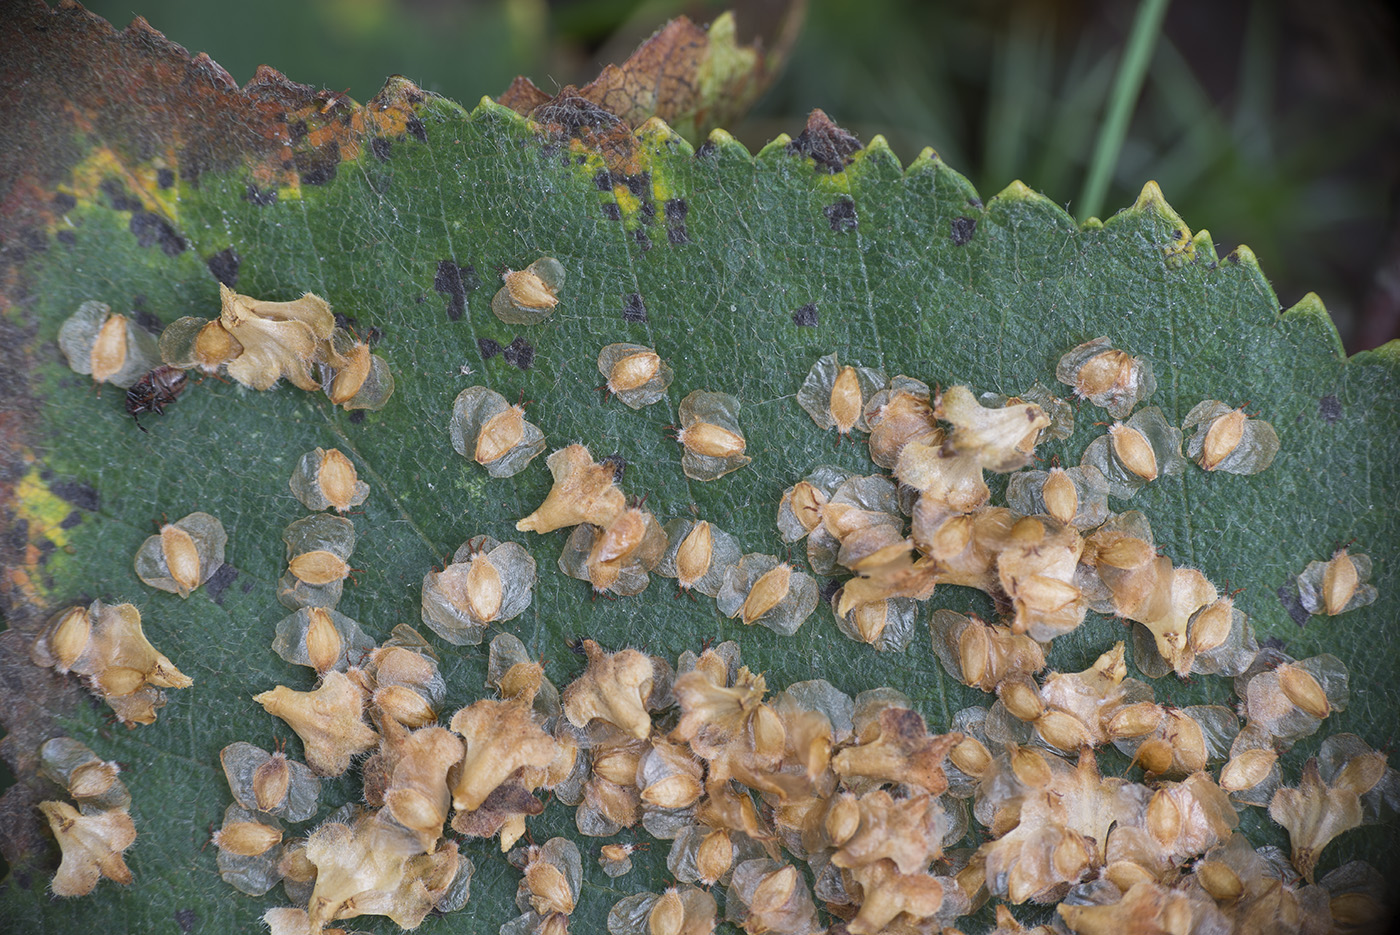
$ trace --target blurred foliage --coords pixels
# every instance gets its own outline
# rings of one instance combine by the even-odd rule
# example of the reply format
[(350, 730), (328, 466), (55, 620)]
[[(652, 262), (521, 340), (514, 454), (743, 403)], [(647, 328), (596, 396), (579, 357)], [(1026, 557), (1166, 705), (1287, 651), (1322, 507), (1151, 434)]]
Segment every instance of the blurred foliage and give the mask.
[[(1396, 20), (1378, 0), (1317, 5), (1301, 0), (1173, 0), (1106, 202), (1126, 206), (1146, 179), (1156, 179), (1181, 213), (1208, 228), (1225, 250), (1246, 242), (1259, 254), (1285, 306), (1312, 289), (1324, 296), (1350, 349), (1373, 346), (1398, 333), (1400, 287), (1385, 288), (1389, 277), (1400, 277), (1400, 238), (1393, 233), (1400, 132), (1400, 58), (1396, 54)], [(906, 163), (928, 144), (990, 194), (1017, 178), (1073, 210), (1135, 5), (1104, 0), (810, 0), (807, 21), (786, 72), (751, 117), (732, 130), (753, 150), (783, 131), (795, 135), (811, 108), (820, 107), (865, 140), (881, 132)], [(516, 74), (527, 74), (546, 91), (593, 78), (602, 64), (621, 61), (653, 30), (679, 12), (703, 23), (730, 5), (738, 12), (741, 40), (770, 33), (786, 2), (694, 0), (314, 0), (290, 4), (277, 0), (91, 0), (90, 8), (121, 26), (135, 11), (191, 51), (206, 51), (242, 82), (264, 61), (296, 79), (367, 99), (391, 72), (471, 106), (482, 94), (498, 95)]]

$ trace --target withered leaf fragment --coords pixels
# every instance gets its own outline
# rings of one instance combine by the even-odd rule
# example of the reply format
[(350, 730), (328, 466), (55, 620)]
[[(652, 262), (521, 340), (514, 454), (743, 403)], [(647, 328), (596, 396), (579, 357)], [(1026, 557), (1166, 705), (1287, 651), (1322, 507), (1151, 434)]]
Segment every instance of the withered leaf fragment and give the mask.
[(731, 394), (697, 390), (687, 395), (679, 405), (678, 416), (681, 427), (676, 439), (683, 447), (681, 464), (683, 472), (692, 479), (699, 481), (713, 480), (747, 465), (751, 460), (745, 453), (746, 441), (738, 421), (739, 400)]
[(308, 510), (319, 511), (332, 508), (341, 513), (364, 502), (369, 492), (368, 484), (358, 479), (357, 472), (352, 462), (339, 450), (318, 448), (302, 456), (289, 481), (291, 492)]
[(449, 431), (452, 444), (457, 453), (482, 465), (490, 476), (498, 478), (513, 476), (521, 471), (545, 449), (545, 438), (539, 428), (524, 418), (524, 408), (520, 405), (513, 405), (500, 393), (482, 386), (473, 386), (463, 390), (454, 401)]
[(1260, 473), (1271, 464), (1279, 449), (1279, 439), (1271, 423), (1248, 417), (1241, 408), (1232, 408), (1218, 400), (1207, 399), (1199, 403), (1189, 411), (1183, 424), (1183, 430), (1187, 435), (1186, 454), (1204, 469), (1244, 475)]
[(626, 498), (616, 483), (616, 466), (610, 462), (595, 463), (586, 446), (574, 444), (552, 453), (546, 462), (553, 476), (554, 484), (543, 503), (531, 514), (515, 523), (517, 530), (543, 533), (584, 523), (606, 527), (626, 506)]
[(522, 270), (507, 270), (502, 277), (504, 284), (492, 299), (491, 308), (496, 317), (508, 324), (526, 325), (539, 323), (552, 315), (558, 303), (558, 294), (562, 290), (566, 277), (563, 265), (554, 257), (541, 257)]
[(884, 783), (899, 783), (920, 788), (935, 796), (942, 794), (949, 787), (942, 764), (949, 751), (964, 738), (960, 733), (929, 735), (922, 715), (907, 708), (890, 706), (880, 711), (877, 718), (858, 733), (858, 744), (843, 749), (832, 758), (832, 766), (837, 775), (848, 784), (861, 779)]
[(320, 776), (337, 776), (345, 772), (352, 758), (371, 749), (380, 738), (364, 719), (364, 697), (360, 689), (346, 674), (333, 670), (327, 672), (320, 687), (310, 692), (299, 692), (282, 685), (253, 697), (267, 712), (285, 721), (303, 740), (307, 764)]
[(86, 301), (60, 326), (57, 341), (72, 370), (80, 374), (91, 375), (96, 384), (110, 383), (127, 389), (142, 376), (161, 362), (156, 341), (146, 330), (124, 315), (112, 314), (109, 305), (95, 301)]
[(626, 405), (635, 410), (662, 400), (674, 376), (672, 369), (652, 348), (634, 344), (618, 343), (608, 345), (600, 351), (597, 362), (598, 370), (606, 379), (606, 389)]
[(43, 801), (39, 806), (62, 850), (62, 861), (50, 887), (55, 895), (68, 897), (86, 895), (92, 891), (103, 876), (125, 885), (131, 883), (132, 875), (121, 855), (135, 841), (136, 831), (131, 818), (125, 809), (98, 810), (92, 813), (81, 813), (70, 804), (59, 801)]
[(1082, 344), (1065, 353), (1057, 363), (1056, 376), (1059, 381), (1074, 388), (1075, 395), (1105, 409), (1116, 419), (1126, 418), (1136, 405), (1155, 391), (1157, 384), (1149, 361), (1134, 357), (1114, 348), (1109, 338), (1101, 337)]
[(364, 813), (351, 824), (335, 821), (321, 825), (308, 837), (305, 856), (316, 868), (315, 886), (307, 907), (311, 932), (320, 932), (329, 921), (364, 915), (386, 915), (403, 928), (416, 928), (431, 909), (451, 898), (457, 878), (472, 871), (469, 860), (459, 855), (456, 841), (443, 841), (430, 853), (422, 853), (416, 836), (376, 812)]
[(1041, 407), (1032, 403), (1011, 404), (1001, 408), (986, 408), (981, 405), (967, 386), (951, 386), (938, 395), (935, 406), (935, 416), (953, 425), (953, 431), (944, 443), (945, 452), (973, 460), (981, 468), (999, 473), (1007, 473), (1025, 465), (1032, 458), (1034, 442), (1042, 430), (1049, 426), (1050, 418)]
[(104, 699), (123, 723), (129, 726), (154, 723), (156, 710), (167, 702), (161, 688), (186, 688), (194, 683), (150, 644), (143, 631), (139, 611), (131, 604), (111, 605), (96, 600), (86, 609), (74, 606), (54, 616), (30, 649), (33, 660), (39, 665), (79, 675), (90, 690)]
[(204, 512), (194, 512), (174, 522), (162, 525), (158, 535), (147, 537), (135, 556), (135, 571), (143, 582), (158, 589), (178, 594), (184, 598), (206, 581), (223, 565), (227, 535), (222, 524), (216, 517)]

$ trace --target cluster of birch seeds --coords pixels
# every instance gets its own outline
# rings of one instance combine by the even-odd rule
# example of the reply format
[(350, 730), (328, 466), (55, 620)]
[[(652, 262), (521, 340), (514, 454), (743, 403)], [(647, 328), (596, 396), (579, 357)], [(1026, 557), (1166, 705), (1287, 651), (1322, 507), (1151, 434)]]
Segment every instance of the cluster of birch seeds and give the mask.
[(215, 375), (224, 374), (246, 387), (263, 392), (285, 379), (303, 391), (324, 393), (331, 403), (347, 409), (381, 410), (394, 391), (394, 379), (385, 359), (372, 353), (368, 343), (337, 323), (329, 302), (311, 292), (291, 301), (269, 301), (238, 293), (221, 284), (221, 312), (218, 318), (183, 317), (168, 325), (159, 338), (159, 356), (165, 365)]
[[(565, 935), (583, 892), (584, 852), (564, 837), (536, 845), (526, 836), (547, 795), (573, 808), (579, 835), (604, 839), (593, 856), (608, 877), (625, 877), (641, 844), (615, 837), (639, 828), (664, 846), (673, 887), (623, 898), (607, 915), (609, 935), (707, 935), (724, 919), (751, 935), (943, 933), (988, 901), (1059, 903), (1051, 932), (1254, 932), (1267, 917), (1282, 931), (1311, 933), (1380, 918), (1375, 874), (1355, 861), (1314, 882), (1320, 853), (1339, 833), (1400, 813), (1400, 773), (1354, 734), (1333, 735), (1289, 786), (1278, 758), (1350, 702), (1347, 669), (1333, 656), (1297, 659), (1258, 643), (1247, 615), (1200, 570), (1178, 566), (1156, 546), (1147, 516), (1110, 505), (1194, 463), (1214, 475), (1265, 471), (1280, 447), (1272, 426), (1218, 400), (1201, 401), (1178, 430), (1159, 407), (1136, 408), (1156, 390), (1151, 364), (1098, 338), (1065, 353), (1056, 377), (1114, 418), (1073, 467), (1030, 470), (1039, 443), (1073, 434), (1075, 409), (1040, 383), (1015, 396), (947, 388), (822, 356), (797, 390), (797, 402), (821, 430), (865, 434), (876, 474), (817, 464), (780, 496), (775, 525), (817, 575), (840, 578), (828, 592), (792, 561), (752, 551), (707, 519), (660, 519), (621, 489), (619, 463), (572, 443), (547, 457), (551, 491), (515, 528), (542, 536), (567, 529), (557, 567), (601, 595), (634, 596), (657, 574), (714, 600), (721, 615), (790, 636), (825, 598), (839, 632), (882, 651), (905, 651), (926, 618), (933, 652), (950, 677), (988, 694), (989, 705), (959, 710), (941, 735), (893, 688), (850, 696), (819, 678), (772, 693), (731, 641), (671, 659), (582, 639), (583, 674), (559, 691), (516, 636), (499, 629), (530, 607), (538, 568), (527, 546), (477, 535), (421, 582), (421, 622), (456, 647), (489, 641), (487, 694), (450, 713), (433, 645), (402, 623), (381, 644), (336, 609), (357, 537), (345, 513), (369, 492), (344, 454), (318, 449), (302, 457), (289, 484), (312, 515), (291, 523), (278, 599), (294, 612), (277, 624), (272, 646), (280, 658), (315, 672), (311, 691), (279, 685), (253, 698), (300, 737), (306, 765), (240, 740), (221, 755), (233, 800), (214, 839), (223, 879), (254, 896), (281, 884), (291, 905), (264, 916), (274, 935), (322, 932), (331, 921), (378, 913), (407, 928), (466, 903), (474, 870), (462, 840), (490, 839), (522, 874), (505, 935)], [(308, 389), (313, 365), (331, 401), (345, 404), (385, 381), (354, 337), (334, 329), (322, 299), (266, 304), (228, 291), (220, 320), (177, 323), (161, 342), (168, 362), (226, 373), (258, 389), (284, 377)], [(143, 722), (184, 677), (140, 637), (139, 614), (99, 603), (56, 617), (33, 650), (42, 663), (82, 674), (128, 722)], [(83, 750), (54, 748), (45, 767), (84, 810), (46, 801), (43, 810), (64, 846), (63, 895), (89, 891), (100, 875), (129, 880), (120, 854), (134, 837), (114, 768)], [(545, 448), (545, 435), (499, 392), (471, 386), (454, 400), (449, 428), (454, 449), (498, 479), (523, 471)], [(749, 464), (737, 397), (701, 389), (678, 404), (682, 471), (709, 482)], [(223, 527), (195, 513), (148, 540), (136, 559), (143, 581), (186, 596), (222, 563)], [(1298, 576), (1300, 599), (1310, 613), (1336, 615), (1374, 601), (1369, 558), (1342, 549)], [(609, 394), (636, 410), (664, 399), (675, 375), (652, 347), (619, 343), (603, 347), (596, 362)], [(84, 305), (63, 350), (101, 381), (115, 382), (132, 339), (121, 316)], [(491, 308), (507, 324), (537, 324), (555, 311), (564, 267), (546, 257), (505, 276)], [(1077, 672), (1053, 668), (1052, 641), (1079, 628), (1090, 610), (1125, 620), (1131, 634)], [(1231, 677), (1239, 704), (1173, 707), (1128, 673), (1129, 646), (1137, 670), (1148, 678)], [(317, 815), (321, 777), (341, 776), (358, 762), (364, 800), (304, 833), (292, 827)], [(1253, 847), (1236, 829), (1246, 808), (1260, 808), (1289, 832), (1291, 855)], [(983, 590), (1001, 614), (992, 622), (930, 605), (940, 584)], [(1111, 745), (1142, 773), (1142, 782), (1101, 775), (1094, 750)], [(994, 505), (985, 472), (1008, 475), (1004, 506)], [(998, 931), (1025, 931), (1005, 905), (996, 906)], [(129, 642), (100, 652), (114, 627)]]

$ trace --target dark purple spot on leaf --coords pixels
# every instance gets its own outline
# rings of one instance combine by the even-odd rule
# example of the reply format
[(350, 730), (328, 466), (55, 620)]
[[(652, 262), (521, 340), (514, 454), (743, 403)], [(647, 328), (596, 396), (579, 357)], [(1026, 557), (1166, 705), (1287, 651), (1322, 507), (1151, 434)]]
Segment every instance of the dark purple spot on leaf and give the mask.
[(500, 344), (496, 340), (489, 338), (478, 338), (477, 341), (478, 348), (484, 360), (488, 360), (501, 353), (502, 349)]
[(1337, 396), (1332, 393), (1321, 397), (1319, 401), (1319, 411), (1324, 420), (1330, 425), (1335, 423), (1342, 417), (1342, 406)]
[(1281, 603), (1291, 619), (1297, 626), (1302, 627), (1306, 624), (1310, 616), (1306, 608), (1301, 604), (1296, 577), (1290, 576), (1288, 580), (1277, 589), (1276, 593)]
[(665, 206), (665, 213), (668, 222), (683, 222), (686, 218), (688, 214), (688, 203), (683, 199), (677, 198), (666, 201)]
[(75, 233), (72, 230), (64, 229), (58, 231), (56, 235), (57, 240), (66, 246), (72, 246), (76, 244), (77, 238)]
[(644, 323), (648, 321), (647, 311), (642, 296), (638, 293), (631, 293), (623, 296), (623, 303), (622, 316), (625, 321), (633, 323)]
[(243, 199), (258, 207), (267, 207), (275, 204), (278, 199), (278, 193), (276, 189), (259, 189), (256, 185), (248, 184)]
[(230, 247), (208, 258), (207, 265), (210, 271), (219, 282), (231, 289), (236, 287), (239, 273), (240, 259), (234, 247)]
[(602, 205), (602, 212), (607, 219), (614, 221), (620, 221), (622, 216), (619, 205), (614, 202), (610, 202)]
[(718, 148), (712, 141), (707, 140), (696, 149), (695, 154), (695, 159), (709, 159), (713, 157), (717, 154)]
[(816, 327), (818, 324), (818, 306), (814, 303), (809, 303), (802, 306), (793, 312), (791, 317), (794, 324), (800, 327)]
[(174, 184), (175, 178), (174, 172), (167, 168), (162, 168), (157, 171), (157, 183), (160, 188), (164, 189), (168, 189)]
[(425, 126), (421, 120), (417, 118), (409, 118), (406, 122), (405, 126), (408, 134), (421, 143), (428, 143), (428, 135)]
[(188, 245), (167, 221), (155, 214), (148, 212), (140, 211), (133, 214), (128, 226), (130, 232), (136, 237), (139, 247), (149, 247), (158, 244), (166, 255), (173, 257), (183, 252)]
[(646, 230), (639, 227), (633, 233), (633, 237), (640, 246), (643, 252), (647, 251), (652, 247), (652, 242)]
[(392, 144), (390, 140), (376, 136), (371, 142), (371, 149), (375, 157), (381, 161), (387, 161), (391, 158), (392, 152)]
[(534, 359), (535, 353), (534, 347), (521, 337), (516, 337), (502, 352), (503, 358), (509, 363), (523, 371), (530, 369)]
[(644, 223), (650, 224), (654, 220), (656, 213), (655, 202), (648, 200), (640, 203), (639, 211)]
[(69, 512), (59, 524), (60, 528), (65, 529), (70, 529), (81, 523), (83, 517), (79, 511), (75, 510)]
[(194, 909), (189, 908), (183, 908), (175, 911), (174, 916), (177, 923), (183, 935), (189, 935), (198, 921), (198, 917)]
[(598, 190), (602, 192), (608, 192), (612, 190), (613, 184), (611, 173), (606, 168), (598, 171), (594, 177), (594, 183)]
[(967, 244), (972, 240), (975, 233), (977, 223), (976, 219), (960, 216), (953, 219), (950, 223), (950, 235), (954, 244), (960, 246)]
[(107, 198), (112, 208), (118, 211), (139, 211), (144, 209), (140, 200), (132, 196), (122, 181), (115, 178), (107, 178), (101, 182), (99, 188)]
[(610, 465), (613, 469), (615, 481), (620, 482), (623, 478), (628, 465), (627, 461), (618, 451), (603, 458), (600, 463)]
[(65, 213), (72, 210), (76, 205), (76, 198), (72, 194), (64, 192), (59, 192), (53, 196), (52, 202), (56, 210), (60, 213)]
[(366, 410), (360, 409), (352, 411), (348, 417), (348, 421), (352, 424), (358, 425), (363, 423), (365, 420), (367, 415)]
[(239, 571), (229, 563), (223, 563), (208, 580), (205, 585), (209, 598), (217, 604), (222, 605), (224, 593), (231, 583), (239, 577)]
[(144, 307), (144, 296), (135, 296), (131, 318), (141, 328), (151, 334), (158, 337), (164, 329), (164, 324), (159, 318)]
[(859, 226), (853, 201), (848, 198), (843, 198), (823, 209), (832, 230), (839, 233), (849, 232)]
[(51, 492), (82, 510), (95, 511), (100, 507), (100, 499), (96, 490), (87, 483), (74, 479), (60, 479), (50, 483), (49, 488)]
[(651, 177), (649, 172), (645, 172), (634, 175), (624, 176), (624, 183), (633, 196), (641, 198), (648, 194), (651, 186)]
[(982, 209), (984, 206), (983, 200), (976, 196), (967, 199), (967, 203), (971, 206), (978, 209)]
[(446, 312), (449, 319), (453, 321), (459, 320), (464, 316), (466, 295), (481, 283), (473, 265), (460, 266), (452, 259), (445, 259), (438, 262), (434, 280), (434, 290), (446, 296)]
[(307, 136), (309, 129), (305, 120), (300, 120), (288, 125), (288, 131), (291, 142), (296, 143), (303, 139)]
[(686, 226), (683, 222), (678, 224), (670, 224), (667, 228), (667, 233), (668, 241), (673, 245), (684, 245), (690, 242)]
[(821, 603), (828, 605), (838, 590), (840, 590), (844, 583), (841, 579), (828, 579), (821, 584), (819, 588), (819, 596)]

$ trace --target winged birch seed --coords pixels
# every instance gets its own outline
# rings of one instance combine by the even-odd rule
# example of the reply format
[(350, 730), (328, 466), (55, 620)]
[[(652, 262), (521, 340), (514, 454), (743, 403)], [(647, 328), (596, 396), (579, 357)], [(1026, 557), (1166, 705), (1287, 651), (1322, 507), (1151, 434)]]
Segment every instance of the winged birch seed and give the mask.
[(1061, 523), (1070, 524), (1079, 511), (1079, 502), (1078, 493), (1073, 482), (1069, 479), (1064, 470), (1060, 468), (1052, 468), (1043, 486), (1043, 496), (1047, 513)]
[(679, 584), (683, 588), (690, 588), (710, 571), (713, 551), (713, 537), (710, 524), (704, 520), (696, 523), (681, 543), (675, 555), (675, 562)]
[(841, 435), (848, 434), (853, 428), (868, 432), (869, 426), (864, 416), (865, 402), (890, 383), (883, 373), (869, 368), (839, 364), (837, 355), (833, 353), (819, 359), (812, 367), (797, 395), (798, 403), (821, 429), (835, 428)]
[(70, 670), (86, 649), (91, 638), (92, 630), (91, 618), (87, 609), (82, 607), (72, 607), (60, 613), (52, 624), (48, 641), (48, 650), (52, 655), (56, 663), (54, 667), (62, 674)]
[(734, 850), (730, 832), (722, 828), (706, 834), (701, 840), (696, 852), (695, 862), (699, 880), (707, 885), (712, 885), (732, 870)]
[(227, 536), (221, 522), (207, 513), (195, 512), (173, 523), (163, 525), (158, 534), (144, 541), (135, 558), (135, 573), (148, 585), (186, 597), (214, 574), (223, 564)]
[(292, 492), (307, 509), (318, 510), (333, 508), (341, 513), (364, 502), (368, 495), (369, 487), (365, 482), (359, 480), (353, 464), (339, 449), (317, 449), (302, 456), (288, 483)]
[(1155, 391), (1156, 383), (1150, 363), (1114, 348), (1108, 338), (1101, 337), (1078, 346), (1065, 353), (1057, 364), (1056, 376), (1059, 381), (1074, 388), (1075, 395), (1107, 410), (1116, 419), (1126, 418), (1137, 404)]
[(632, 344), (614, 344), (603, 347), (598, 358), (598, 369), (606, 379), (606, 389), (631, 408), (638, 409), (661, 400), (674, 377), (671, 369), (652, 348)]
[(558, 305), (558, 296), (564, 284), (565, 272), (561, 262), (551, 257), (541, 257), (524, 270), (507, 270), (503, 276), (504, 284), (492, 299), (491, 308), (496, 317), (508, 324), (528, 325), (538, 323), (548, 318)]
[(1326, 693), (1316, 678), (1307, 671), (1286, 663), (1276, 669), (1282, 692), (1292, 703), (1311, 716), (1320, 720), (1326, 718), (1332, 711)]
[(522, 406), (510, 404), (502, 394), (481, 386), (464, 389), (455, 399), (448, 431), (455, 451), (483, 466), (491, 477), (509, 477), (523, 470), (545, 447), (545, 437), (537, 427), (525, 419)]
[(1156, 457), (1151, 445), (1141, 432), (1120, 423), (1114, 423), (1109, 429), (1114, 453), (1126, 469), (1149, 482), (1158, 479), (1158, 466)]
[(313, 607), (308, 609), (308, 624), (305, 640), (307, 659), (319, 675), (334, 667), (341, 657), (344, 645), (339, 632), (332, 621), (329, 612), (322, 608)]
[(280, 829), (259, 821), (240, 821), (225, 824), (222, 828), (214, 833), (213, 842), (217, 848), (238, 856), (253, 857), (263, 854), (281, 842), (283, 833)]
[(91, 375), (96, 384), (109, 383), (126, 389), (161, 362), (154, 338), (124, 315), (112, 314), (108, 305), (94, 301), (81, 303), (77, 311), (60, 326), (57, 341), (72, 370), (80, 374)]
[(344, 559), (327, 550), (316, 550), (295, 556), (289, 561), (289, 571), (299, 580), (311, 585), (323, 585), (342, 580), (349, 575), (349, 565)]
[(1346, 549), (1341, 549), (1328, 561), (1324, 570), (1322, 591), (1324, 611), (1329, 615), (1339, 614), (1347, 607), (1359, 586), (1360, 580), (1356, 565), (1349, 555)]
[(1225, 791), (1233, 793), (1253, 788), (1263, 782), (1273, 770), (1278, 760), (1278, 753), (1271, 748), (1256, 748), (1242, 751), (1227, 762), (1221, 772), (1220, 785)]
[(761, 575), (751, 588), (741, 607), (739, 616), (746, 625), (750, 625), (779, 604), (787, 595), (790, 589), (792, 568), (788, 563), (783, 562)]
[(424, 576), (422, 587), (422, 619), (439, 636), (457, 645), (480, 642), (488, 626), (515, 618), (531, 605), (538, 570), (533, 558), (519, 543), (501, 543), (487, 535), (468, 539), (454, 554), (452, 563), (441, 571), (431, 571)]
[(732, 618), (740, 618), (747, 624), (758, 623), (783, 635), (790, 635), (798, 629), (815, 608), (818, 598), (815, 580), (805, 573), (794, 571), (789, 563), (779, 562), (776, 557), (751, 552), (726, 570), (723, 584), (716, 598), (719, 611)]
[(1188, 414), (1182, 428), (1187, 434), (1186, 453), (1204, 469), (1244, 475), (1259, 473), (1271, 464), (1279, 449), (1279, 439), (1271, 423), (1248, 417), (1241, 408), (1233, 408), (1218, 400), (1209, 399), (1197, 404)]
[(1298, 578), (1299, 597), (1303, 606), (1309, 613), (1317, 614), (1336, 615), (1373, 603), (1378, 595), (1377, 589), (1368, 583), (1372, 573), (1372, 562), (1368, 555), (1352, 554), (1344, 548), (1336, 551), (1328, 562), (1311, 562)]
[(1225, 862), (1216, 860), (1202, 860), (1195, 865), (1194, 874), (1201, 887), (1213, 898), (1219, 902), (1229, 902), (1240, 898), (1245, 892), (1244, 883), (1236, 872)]
[(624, 875), (630, 872), (633, 866), (631, 856), (638, 848), (636, 844), (627, 843), (625, 844), (605, 844), (600, 849), (599, 864), (605, 873), (610, 877), (616, 877)]

